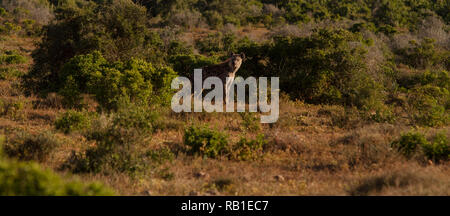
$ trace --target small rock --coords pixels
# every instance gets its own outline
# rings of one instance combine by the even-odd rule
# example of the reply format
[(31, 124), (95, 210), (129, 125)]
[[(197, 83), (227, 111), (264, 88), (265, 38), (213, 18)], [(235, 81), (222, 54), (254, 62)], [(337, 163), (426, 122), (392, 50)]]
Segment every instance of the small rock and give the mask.
[(150, 190), (147, 190), (143, 192), (143, 195), (146, 196), (151, 196), (151, 194)]
[(281, 175), (277, 175), (273, 177), (275, 178), (274, 179), (278, 181), (283, 181), (286, 179)]

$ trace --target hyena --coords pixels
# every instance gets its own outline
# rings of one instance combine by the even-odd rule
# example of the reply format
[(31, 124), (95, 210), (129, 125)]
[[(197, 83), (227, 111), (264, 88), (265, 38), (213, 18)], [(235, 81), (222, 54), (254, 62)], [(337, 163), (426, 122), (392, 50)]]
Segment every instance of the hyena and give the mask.
[[(236, 73), (239, 69), (245, 59), (245, 53), (237, 54), (232, 53), (228, 59), (221, 63), (213, 65), (206, 66), (202, 68), (202, 83), (207, 78), (212, 76), (220, 78), (223, 84), (224, 90), (224, 95), (225, 103), (227, 103), (230, 89), (232, 85)], [(194, 82), (194, 73), (188, 78), (193, 85)], [(227, 76), (229, 78), (227, 81)]]

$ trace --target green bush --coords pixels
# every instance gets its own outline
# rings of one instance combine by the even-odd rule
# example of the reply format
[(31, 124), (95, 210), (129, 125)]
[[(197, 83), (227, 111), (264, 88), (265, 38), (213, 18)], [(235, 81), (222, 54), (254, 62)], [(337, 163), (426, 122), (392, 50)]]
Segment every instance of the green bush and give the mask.
[(438, 126), (445, 125), (449, 122), (450, 118), (448, 111), (450, 103), (450, 94), (448, 89), (430, 85), (425, 85), (414, 88), (409, 91), (408, 98), (409, 112), (412, 116), (416, 123), (427, 126)]
[(233, 147), (233, 155), (235, 159), (247, 161), (250, 160), (254, 160), (260, 157), (263, 153), (263, 149), (267, 143), (268, 143), (263, 134), (259, 134), (256, 139), (247, 140), (246, 138), (241, 138), (239, 142)]
[(7, 51), (2, 55), (0, 55), (0, 64), (4, 65), (15, 64), (19, 64), (24, 63), (26, 62), (26, 58), (18, 53), (14, 51)]
[(172, 91), (170, 85), (173, 78), (177, 75), (171, 68), (165, 67), (161, 67), (155, 68), (151, 63), (138, 59), (132, 59), (124, 63), (119, 61), (109, 64), (100, 52), (96, 51), (90, 54), (76, 56), (65, 64), (60, 74), (60, 94), (64, 96), (66, 103), (72, 106), (78, 106), (81, 94), (93, 94), (103, 109), (108, 110), (117, 110), (119, 102), (122, 98), (126, 98), (132, 102), (144, 103), (148, 103), (152, 102), (160, 104), (168, 104), (170, 100)]
[(114, 195), (114, 192), (110, 189), (98, 183), (83, 183), (79, 181), (69, 180), (64, 179), (49, 170), (43, 169), (36, 163), (27, 163), (1, 159), (0, 162), (0, 195), (3, 196), (97, 196)]
[(64, 113), (56, 119), (54, 124), (56, 129), (62, 131), (67, 134), (72, 132), (74, 131), (87, 130), (90, 128), (92, 113), (81, 112), (72, 110), (70, 110)]
[(38, 47), (32, 55), (34, 63), (28, 75), (24, 77), (23, 83), (26, 93), (45, 94), (49, 92), (55, 92), (60, 89), (61, 83), (57, 81), (62, 77), (59, 74), (64, 64), (72, 58), (78, 55), (83, 55), (94, 51), (99, 50), (109, 62), (122, 61), (129, 61), (132, 57), (150, 60), (153, 62), (160, 64), (164, 58), (165, 54), (162, 50), (161, 38), (148, 28), (147, 12), (145, 8), (128, 0), (102, 1), (90, 1), (77, 0), (73, 1), (64, 1), (60, 2), (55, 10), (55, 20), (44, 29), (42, 42), (39, 43)]
[(25, 132), (20, 133), (8, 141), (6, 145), (3, 147), (6, 155), (17, 158), (21, 160), (27, 160), (25, 161), (34, 160), (41, 162), (46, 161), (54, 149), (62, 143), (57, 139), (53, 133), (47, 131), (42, 133), (36, 134), (32, 134)]
[(435, 65), (442, 61), (439, 55), (437, 50), (434, 45), (434, 40), (430, 38), (425, 38), (420, 44), (415, 41), (409, 41), (410, 46), (412, 47), (400, 50), (400, 55), (404, 56), (404, 62), (407, 64), (417, 68), (426, 68), (430, 66)]
[(449, 160), (450, 158), (450, 143), (447, 137), (444, 133), (440, 133), (436, 134), (432, 143), (429, 143), (422, 146), (423, 148), (424, 153), (427, 158), (434, 161)]
[(216, 158), (229, 152), (228, 147), (228, 143), (227, 136), (223, 133), (210, 129), (205, 126), (198, 127), (194, 126), (191, 126), (185, 129), (184, 140), (184, 144), (190, 148), (189, 151), (192, 154), (199, 154), (206, 157), (212, 158)]
[(139, 106), (134, 104), (125, 104), (120, 106), (118, 112), (112, 115), (110, 119), (104, 124), (93, 123), (92, 129), (86, 132), (86, 139), (96, 141), (96, 146), (88, 148), (86, 151), (79, 153), (74, 152), (71, 157), (63, 167), (71, 169), (75, 173), (82, 172), (80, 173), (91, 172), (95, 173), (102, 172), (106, 173), (111, 172), (121, 172), (133, 174), (145, 171), (151, 164), (151, 159), (155, 156), (142, 150), (145, 148), (146, 140), (150, 139), (153, 132), (154, 125), (158, 117), (158, 115), (146, 107)]
[(112, 120), (112, 124), (117, 128), (137, 130), (140, 134), (150, 134), (154, 132), (155, 126), (154, 126), (157, 121), (159, 117), (159, 114), (151, 110), (146, 106), (139, 105), (135, 104), (131, 104), (126, 102), (121, 102), (119, 110), (115, 113)]
[(416, 154), (417, 149), (423, 146), (429, 145), (429, 143), (426, 139), (424, 135), (418, 132), (409, 132), (405, 134), (404, 134), (398, 139), (392, 142), (391, 145), (394, 149), (395, 148), (401, 153), (407, 157), (410, 157)]
[(443, 132), (435, 134), (431, 142), (426, 139), (424, 135), (418, 132), (409, 132), (404, 134), (398, 139), (392, 142), (391, 146), (395, 148), (404, 155), (410, 158), (412, 156), (418, 153), (423, 153), (423, 155), (426, 159), (435, 161), (436, 162), (445, 161), (450, 159), (450, 148), (449, 141), (447, 137)]
[(246, 112), (240, 112), (239, 115), (241, 116), (242, 120), (242, 126), (243, 130), (252, 132), (259, 131), (261, 128), (258, 116), (254, 113)]
[(301, 99), (309, 103), (341, 104), (369, 109), (384, 100), (384, 90), (367, 71), (365, 60), (366, 46), (360, 34), (356, 34), (342, 29), (333, 30), (327, 29), (318, 29), (309, 37), (276, 37), (272, 43), (259, 44), (243, 43), (237, 50), (244, 52), (248, 58), (247, 62), (242, 67), (242, 71), (251, 71), (253, 76), (280, 76), (280, 89), (287, 93), (293, 98)]
[(213, 0), (209, 0), (206, 2), (194, 0), (188, 3), (180, 1), (168, 1), (164, 2), (152, 1), (143, 2), (150, 12), (152, 16), (160, 16), (164, 19), (160, 22), (160, 25), (169, 24), (164, 20), (170, 19), (174, 11), (179, 13), (186, 11), (201, 11), (203, 17), (212, 28), (219, 28), (228, 23), (232, 23), (236, 25), (246, 25), (249, 23), (263, 23), (268, 26), (273, 23), (273, 20), (285, 20), (291, 24), (314, 22), (318, 22), (326, 20), (338, 21), (345, 20), (359, 21), (363, 20), (376, 26), (379, 31), (386, 33), (394, 33), (398, 27), (414, 29), (419, 24), (421, 20), (431, 15), (436, 15), (440, 17), (449, 24), (448, 8), (450, 7), (446, 1), (437, 1), (395, 0), (365, 1), (356, 1), (346, 0), (342, 1), (328, 0), (321, 1), (307, 0), (297, 1), (261, 0), (251, 0), (247, 1), (229, 0), (225, 1)]

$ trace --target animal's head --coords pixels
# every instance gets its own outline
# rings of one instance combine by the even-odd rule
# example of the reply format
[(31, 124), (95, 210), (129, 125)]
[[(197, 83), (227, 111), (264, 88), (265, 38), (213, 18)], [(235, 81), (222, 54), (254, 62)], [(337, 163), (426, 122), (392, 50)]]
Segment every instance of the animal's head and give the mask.
[(242, 63), (245, 59), (245, 55), (244, 53), (238, 54), (236, 54), (232, 53), (230, 57), (230, 63), (233, 68), (236, 69), (240, 68), (240, 67)]

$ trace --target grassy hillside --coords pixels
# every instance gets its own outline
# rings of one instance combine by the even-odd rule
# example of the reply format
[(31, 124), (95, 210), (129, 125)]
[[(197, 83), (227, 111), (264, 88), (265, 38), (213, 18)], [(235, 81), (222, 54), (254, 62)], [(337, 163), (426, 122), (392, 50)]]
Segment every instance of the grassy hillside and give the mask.
[[(450, 2), (443, 0), (405, 0), (323, 1), (295, 0), (288, 1), (244, 0), (135, 1), (127, 0), (0, 0), (0, 178), (10, 182), (19, 177), (8, 174), (30, 166), (29, 175), (42, 180), (42, 188), (28, 190), (12, 185), (0, 184), (1, 195), (240, 195), (450, 195), (450, 95), (449, 91), (450, 51)], [(260, 124), (260, 116), (264, 113), (175, 113), (170, 108), (170, 100), (174, 92), (170, 87), (171, 80), (178, 75), (189, 75), (193, 69), (225, 60), (231, 52), (245, 53), (247, 58), (236, 75), (245, 77), (280, 76), (280, 116), (275, 124)]]

